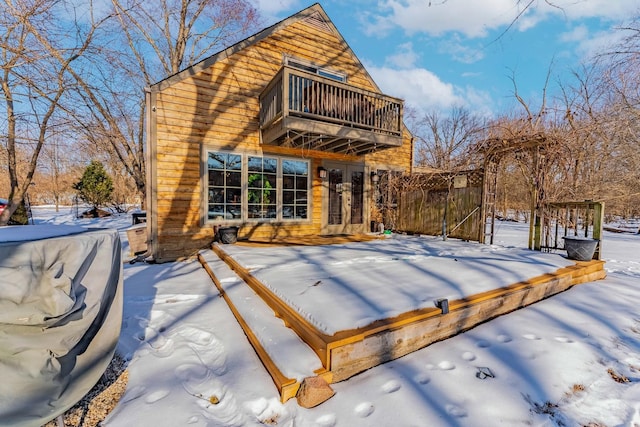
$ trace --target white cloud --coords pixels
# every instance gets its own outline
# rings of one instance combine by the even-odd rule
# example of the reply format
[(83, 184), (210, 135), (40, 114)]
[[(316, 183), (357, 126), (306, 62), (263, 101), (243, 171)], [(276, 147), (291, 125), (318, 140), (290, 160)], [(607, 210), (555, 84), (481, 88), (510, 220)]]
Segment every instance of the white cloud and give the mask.
[[(249, 0), (260, 13), (263, 18), (267, 20), (267, 22), (272, 23), (276, 22), (289, 15), (294, 8), (296, 11), (303, 8), (300, 4), (300, 0)], [(284, 14), (285, 16), (280, 16)]]
[(407, 105), (423, 112), (437, 110), (448, 111), (455, 106), (462, 106), (471, 109), (486, 112), (491, 102), (490, 97), (487, 93), (471, 87), (459, 87), (441, 80), (435, 73), (423, 68), (396, 69), (389, 67), (376, 67), (370, 65), (366, 67), (383, 92), (390, 95), (404, 99)]
[(566, 15), (569, 20), (573, 20), (587, 18), (598, 18), (617, 21), (627, 19), (640, 11), (640, 5), (637, 0), (556, 0), (553, 3), (558, 5)]
[(448, 54), (450, 56), (456, 61), (467, 64), (475, 63), (484, 58), (485, 55), (483, 50), (481, 49), (468, 46), (462, 43), (459, 36), (455, 35), (448, 40), (445, 40), (440, 44), (438, 49), (440, 53)]
[[(555, 0), (551, 1), (534, 0), (524, 14), (521, 9), (530, 2), (518, 0), (449, 1), (405, 0), (382, 0), (378, 12), (373, 12), (368, 19), (370, 23), (377, 25), (384, 31), (390, 26), (400, 27), (410, 34), (417, 33), (426, 33), (432, 35), (440, 35), (450, 32), (457, 32), (470, 38), (485, 37), (490, 30), (505, 28), (512, 23), (519, 31), (525, 31), (551, 16), (562, 16), (570, 21), (587, 18), (598, 18), (608, 20), (622, 20), (640, 11), (640, 6), (637, 0)], [(369, 33), (374, 30), (373, 26), (368, 29)]]
[(587, 39), (589, 35), (589, 31), (586, 25), (579, 25), (570, 31), (559, 35), (559, 40), (563, 42), (579, 42)]
[(585, 58), (591, 58), (611, 50), (615, 45), (621, 41), (624, 36), (623, 32), (606, 31), (602, 31), (591, 35), (589, 37), (579, 41), (577, 51)]
[(512, 21), (515, 13), (517, 0), (502, 0), (429, 2), (424, 0), (384, 0), (381, 5), (380, 12), (375, 18), (402, 28), (408, 33), (422, 32), (432, 35), (441, 35), (448, 32), (458, 32), (470, 37), (485, 37), (489, 30), (507, 24)]
[(402, 44), (397, 47), (398, 51), (396, 54), (389, 56), (385, 59), (385, 64), (393, 67), (405, 69), (413, 67), (418, 59), (419, 59), (419, 55), (413, 50), (413, 45), (410, 41), (406, 43)]
[(568, 32), (561, 34), (559, 39), (563, 42), (574, 43), (574, 51), (578, 53), (582, 58), (587, 59), (592, 58), (597, 55), (607, 51), (620, 42), (625, 35), (624, 32), (611, 30), (607, 31), (601, 31), (593, 33), (589, 31), (588, 27), (584, 25), (579, 25)]
[(362, 28), (362, 32), (366, 35), (381, 38), (385, 37), (393, 29), (395, 25), (391, 20), (384, 16), (376, 15), (375, 12), (364, 11), (357, 18), (359, 23)]

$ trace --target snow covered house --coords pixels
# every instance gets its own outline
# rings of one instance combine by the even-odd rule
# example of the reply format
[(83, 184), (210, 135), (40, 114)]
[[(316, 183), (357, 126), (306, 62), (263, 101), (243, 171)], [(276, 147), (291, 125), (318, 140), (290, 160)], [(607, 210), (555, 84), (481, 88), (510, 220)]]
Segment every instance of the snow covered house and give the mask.
[(319, 4), (314, 5), (150, 87), (147, 93), (147, 227), (150, 251), (158, 262), (167, 261), (190, 255), (213, 240), (215, 227), (237, 226), (239, 238), (262, 239), (360, 233), (369, 231), (376, 178), (385, 171), (411, 172), (413, 149), (412, 136), (403, 124), (403, 101), (383, 94)]

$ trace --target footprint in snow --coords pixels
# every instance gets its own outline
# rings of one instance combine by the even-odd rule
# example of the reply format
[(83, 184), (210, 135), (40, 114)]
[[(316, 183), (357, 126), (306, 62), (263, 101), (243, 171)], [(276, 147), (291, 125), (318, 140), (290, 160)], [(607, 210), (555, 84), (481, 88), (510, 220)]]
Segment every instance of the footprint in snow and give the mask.
[(501, 334), (496, 337), (497, 341), (503, 343), (507, 343), (512, 341), (512, 339), (510, 336), (503, 334)]
[(491, 344), (489, 341), (485, 340), (480, 340), (476, 342), (476, 346), (480, 348), (487, 348), (491, 346)]
[(175, 368), (174, 372), (176, 377), (184, 381), (190, 380), (191, 378), (205, 379), (210, 376), (210, 372), (208, 368), (202, 364), (190, 363), (182, 364)]
[(167, 357), (173, 354), (174, 348), (174, 343), (172, 339), (168, 339), (161, 335), (159, 335), (154, 339), (150, 340), (149, 343), (150, 347), (154, 349), (154, 354), (159, 357)]
[(462, 408), (456, 405), (451, 404), (447, 404), (449, 405), (446, 405), (446, 410), (449, 415), (453, 417), (459, 417), (457, 418), (465, 417), (467, 416), (467, 412)]
[(386, 383), (382, 385), (382, 390), (386, 393), (393, 393), (397, 391), (401, 388), (401, 384), (397, 381), (393, 380), (391, 380), (386, 382)]
[(417, 383), (424, 385), (429, 383), (431, 378), (430, 377), (428, 374), (424, 373), (416, 376), (414, 379)]
[(142, 386), (135, 386), (130, 389), (127, 389), (123, 397), (121, 398), (120, 403), (124, 404), (125, 403), (136, 399), (140, 397), (146, 392), (146, 388)]
[(190, 326), (183, 326), (178, 332), (181, 337), (190, 342), (197, 345), (204, 346), (209, 345), (214, 339), (213, 335), (208, 332), (198, 328)]
[(640, 405), (638, 404), (637, 403), (634, 407), (635, 410), (631, 419), (628, 425), (640, 425)]
[(146, 356), (150, 354), (151, 352), (149, 348), (143, 348), (136, 351), (135, 352), (131, 357), (133, 359), (139, 359)]
[(559, 336), (554, 338), (557, 342), (566, 343), (571, 343), (574, 341), (569, 338), (565, 336)]
[[(265, 398), (259, 398), (257, 400), (245, 403), (245, 407), (251, 411), (260, 423), (267, 425), (276, 425), (280, 426), (293, 425), (292, 416), (287, 410), (285, 406), (278, 399), (274, 398), (267, 399)], [(231, 425), (228, 422), (223, 425)]]
[(523, 338), (530, 340), (541, 340), (539, 339), (541, 338), (534, 334), (522, 334)]
[(156, 402), (165, 398), (169, 394), (169, 390), (164, 389), (166, 390), (159, 390), (151, 393), (146, 397), (145, 402), (149, 404), (152, 404)]
[(354, 410), (356, 414), (357, 415), (362, 418), (366, 418), (367, 417), (373, 413), (375, 408), (374, 407), (373, 403), (369, 402), (362, 402), (356, 406)]
[(455, 369), (455, 364), (451, 363), (453, 362), (448, 361), (444, 360), (446, 361), (443, 361), (438, 364), (438, 368), (442, 370), (451, 370)]
[(335, 415), (333, 414), (327, 414), (321, 416), (316, 419), (316, 424), (323, 427), (334, 427), (336, 424), (337, 420)]
[(472, 352), (467, 351), (462, 354), (462, 358), (466, 361), (472, 361), (476, 359), (476, 355)]
[(147, 328), (149, 325), (149, 320), (146, 318), (138, 316), (135, 316), (136, 319), (139, 327), (143, 329)]

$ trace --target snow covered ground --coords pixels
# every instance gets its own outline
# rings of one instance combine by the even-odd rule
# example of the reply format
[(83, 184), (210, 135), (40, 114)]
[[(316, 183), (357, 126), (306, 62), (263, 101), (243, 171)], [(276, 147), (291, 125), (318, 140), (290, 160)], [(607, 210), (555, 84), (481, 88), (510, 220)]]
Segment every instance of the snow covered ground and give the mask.
[(328, 246), (282, 247), (250, 247), (238, 245), (222, 246), (223, 250), (230, 255), (291, 307), (293, 307), (319, 330), (329, 336), (341, 331), (367, 326), (377, 320), (388, 319), (413, 310), (434, 307), (434, 301), (441, 298), (455, 300), (509, 285), (551, 272), (575, 263), (557, 254), (536, 252), (518, 248), (489, 245), (431, 236), (412, 236), (394, 235), (387, 239)]
[[(293, 400), (280, 405), (276, 389), (226, 305), (197, 261), (153, 265), (125, 263), (125, 302), (119, 352), (129, 360), (129, 384), (124, 397), (103, 425), (206, 426), (512, 426), (640, 426), (640, 314), (637, 309), (640, 298), (640, 235), (605, 233), (603, 251), (608, 277), (603, 281), (576, 286), (569, 291), (479, 326), (467, 332), (365, 372), (341, 383), (332, 385), (337, 395), (314, 409), (303, 409)], [(35, 223), (109, 227), (120, 229), (125, 256), (129, 253), (125, 230), (131, 225), (130, 215), (100, 220), (74, 219), (67, 207), (57, 213), (48, 208), (34, 208)], [(519, 251), (526, 245), (527, 225), (507, 222), (498, 225), (495, 250)], [(471, 269), (459, 266), (448, 274), (474, 275)], [(487, 246), (477, 248), (488, 258)]]

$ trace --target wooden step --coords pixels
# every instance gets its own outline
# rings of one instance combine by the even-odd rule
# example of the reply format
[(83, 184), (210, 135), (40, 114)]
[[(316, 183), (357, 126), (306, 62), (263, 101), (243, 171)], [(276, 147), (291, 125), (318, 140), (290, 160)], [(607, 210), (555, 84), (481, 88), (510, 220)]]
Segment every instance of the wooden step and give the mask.
[(236, 273), (212, 251), (203, 251), (197, 256), (200, 262), (211, 278), (213, 282), (233, 313), (259, 358), (272, 378), (283, 403), (296, 395), (302, 380), (307, 377), (316, 375), (315, 370), (321, 371), (322, 365), (314, 353), (298, 336), (295, 332), (285, 326), (282, 320), (276, 317), (273, 312), (252, 289), (248, 287)]

